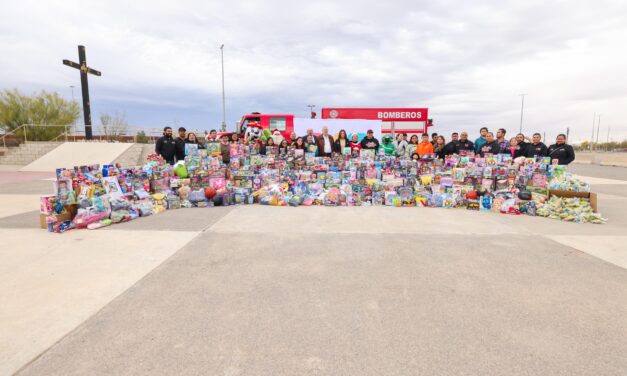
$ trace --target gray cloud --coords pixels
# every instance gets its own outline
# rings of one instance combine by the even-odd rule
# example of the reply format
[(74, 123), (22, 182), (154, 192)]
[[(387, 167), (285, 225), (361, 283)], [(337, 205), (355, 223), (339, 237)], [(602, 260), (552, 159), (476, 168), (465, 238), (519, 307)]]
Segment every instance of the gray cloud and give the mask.
[(442, 132), (465, 127), (472, 132), (481, 125), (518, 130), (520, 93), (528, 93), (525, 117), (526, 130), (545, 129), (548, 137), (570, 126), (576, 139), (587, 137), (593, 111), (602, 112), (617, 136), (627, 136), (625, 98), (627, 54), (621, 50), (627, 33), (627, 8), (622, 1), (602, 0), (586, 4), (534, 1), (334, 2), (322, 1), (305, 3), (285, 1), (248, 2), (152, 1), (121, 2), (117, 0), (105, 2), (46, 2), (22, 1), (4, 6), (5, 21), (0, 26), (0, 45), (5, 52), (0, 58), (0, 81), (3, 87), (16, 87), (26, 90), (53, 89), (68, 94), (70, 84), (78, 85), (78, 74), (59, 64), (62, 58), (75, 58), (77, 43), (87, 45), (89, 63), (103, 71), (103, 77), (92, 79), (94, 111), (117, 109), (125, 111), (131, 123), (160, 125), (175, 118), (202, 128), (220, 123), (220, 43), (225, 43), (225, 55), (228, 123), (233, 124), (244, 112), (256, 111), (306, 114), (308, 103), (324, 106), (427, 106)]

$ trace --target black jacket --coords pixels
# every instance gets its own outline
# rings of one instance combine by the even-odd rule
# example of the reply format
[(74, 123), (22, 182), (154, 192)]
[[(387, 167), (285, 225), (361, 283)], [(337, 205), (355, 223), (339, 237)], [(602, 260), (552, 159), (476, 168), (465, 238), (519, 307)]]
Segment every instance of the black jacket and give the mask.
[(157, 140), (155, 150), (156, 153), (164, 158), (164, 160), (170, 163), (174, 163), (176, 155), (176, 143), (174, 139), (170, 136), (163, 136)]
[(527, 145), (526, 156), (526, 157), (530, 158), (535, 157), (545, 157), (547, 154), (547, 146), (543, 143), (541, 142), (536, 145), (532, 144), (531, 143)]
[(515, 159), (522, 156), (522, 157), (526, 157), (527, 149), (525, 145), (524, 144), (522, 145), (517, 145), (515, 148), (514, 153), (512, 157)]
[(552, 159), (557, 159), (559, 165), (567, 165), (571, 163), (575, 158), (575, 154), (574, 150), (571, 145), (563, 144), (562, 145), (552, 144), (548, 149), (547, 155)]
[(374, 150), (378, 153), (379, 145), (379, 141), (375, 138), (370, 139), (369, 140), (367, 136), (362, 139), (361, 144), (362, 149), (370, 150)]
[[(333, 151), (341, 154), (343, 151), (341, 145), (340, 139), (338, 138), (339, 139), (335, 140), (333, 147), (334, 150)], [(350, 140), (347, 139), (345, 143), (345, 147), (350, 147)]]
[(463, 141), (459, 140), (456, 145), (456, 147), (455, 151), (459, 154), (460, 151), (469, 151), (474, 152), (474, 146), (473, 142), (469, 140)]
[(446, 144), (443, 150), (445, 156), (446, 155), (451, 155), (456, 153), (457, 147), (457, 142), (455, 141), (450, 141), (450, 142)]
[(175, 154), (177, 160), (184, 160), (185, 158), (185, 140), (179, 137), (175, 138), (177, 139), (174, 139), (176, 145)]
[(481, 146), (479, 150), (479, 154), (483, 157), (487, 154), (498, 154), (500, 151), (500, 147), (498, 141), (495, 140), (490, 143), (487, 143)]

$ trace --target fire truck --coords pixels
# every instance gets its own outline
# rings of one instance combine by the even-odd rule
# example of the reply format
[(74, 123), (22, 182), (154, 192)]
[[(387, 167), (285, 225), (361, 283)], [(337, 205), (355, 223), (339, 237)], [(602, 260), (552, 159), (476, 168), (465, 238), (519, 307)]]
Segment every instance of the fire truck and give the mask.
[[(333, 108), (322, 108), (321, 113), (321, 119), (346, 119), (379, 120), (382, 122), (382, 133), (400, 133), (413, 134), (428, 133), (432, 123), (431, 119), (428, 119), (428, 108)], [(263, 129), (268, 129), (272, 132), (277, 130), (287, 139), (294, 130), (295, 115), (291, 114), (266, 114), (254, 112), (242, 117), (237, 128), (238, 133), (244, 133), (249, 122), (254, 121), (258, 123)]]

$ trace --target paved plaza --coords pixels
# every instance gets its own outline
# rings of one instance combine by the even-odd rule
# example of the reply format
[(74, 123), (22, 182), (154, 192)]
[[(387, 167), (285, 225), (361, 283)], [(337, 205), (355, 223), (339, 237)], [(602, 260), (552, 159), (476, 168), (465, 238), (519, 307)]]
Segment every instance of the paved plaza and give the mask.
[(270, 207), (257, 205), (176, 210), (95, 231), (80, 230), (58, 235), (38, 229), (38, 197), (51, 192), (53, 174), (0, 170), (0, 302), (0, 375), (125, 375), (150, 374), (255, 375), (359, 375), (476, 374), (625, 375), (627, 363), (627, 168), (575, 165), (569, 169), (588, 180), (598, 194), (599, 210), (610, 220), (604, 225), (565, 223), (550, 219), (444, 209), (373, 207)]

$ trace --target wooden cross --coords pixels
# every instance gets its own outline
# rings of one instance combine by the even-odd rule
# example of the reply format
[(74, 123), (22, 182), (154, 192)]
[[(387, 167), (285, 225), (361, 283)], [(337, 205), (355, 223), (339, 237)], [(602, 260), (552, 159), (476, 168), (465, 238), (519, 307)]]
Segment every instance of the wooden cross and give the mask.
[(85, 47), (81, 45), (78, 46), (79, 60), (79, 64), (66, 59), (63, 60), (63, 64), (79, 70), (80, 71), (83, 107), (85, 130), (85, 136), (86, 140), (90, 140), (93, 138), (92, 133), (91, 114), (88, 84), (88, 78), (87, 73), (92, 74), (97, 76), (101, 76), (101, 72), (93, 69), (87, 66), (86, 60)]

